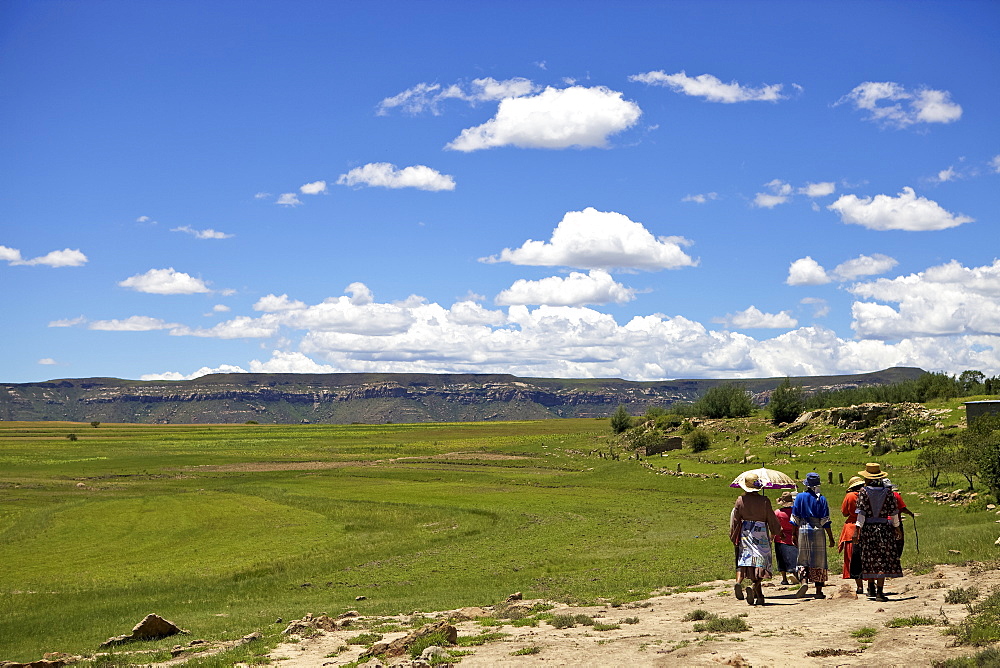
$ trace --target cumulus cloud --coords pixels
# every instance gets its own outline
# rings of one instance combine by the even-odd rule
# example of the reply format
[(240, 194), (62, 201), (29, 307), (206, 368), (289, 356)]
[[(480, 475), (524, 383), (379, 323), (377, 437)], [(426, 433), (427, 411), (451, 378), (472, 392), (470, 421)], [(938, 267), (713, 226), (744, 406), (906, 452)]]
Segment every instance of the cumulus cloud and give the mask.
[(381, 187), (394, 189), (405, 188), (415, 188), (428, 191), (455, 190), (456, 184), (452, 176), (443, 174), (429, 167), (422, 165), (411, 166), (400, 169), (390, 163), (370, 163), (361, 167), (355, 168), (340, 176), (337, 181), (338, 185)]
[(479, 259), (485, 263), (508, 262), (519, 265), (548, 266), (563, 266), (586, 269), (639, 269), (651, 271), (697, 265), (697, 261), (688, 256), (681, 248), (692, 243), (681, 237), (654, 236), (640, 223), (632, 221), (625, 215), (614, 212), (603, 212), (590, 207), (580, 211), (568, 212), (554, 230), (549, 242), (528, 240), (518, 249), (505, 248), (499, 255)]
[(1000, 336), (1000, 260), (995, 260), (992, 265), (977, 267), (966, 267), (954, 260), (915, 274), (853, 285), (848, 290), (857, 297), (869, 300), (855, 302), (852, 307), (853, 327), (859, 337), (887, 340), (926, 336), (983, 335)]
[(271, 359), (264, 362), (255, 359), (250, 362), (250, 372), (255, 373), (335, 373), (339, 371), (336, 367), (325, 364), (319, 364), (302, 353), (273, 350)]
[(911, 187), (904, 187), (896, 197), (881, 194), (873, 197), (861, 198), (854, 195), (843, 195), (827, 208), (838, 213), (844, 223), (861, 225), (875, 230), (934, 231), (955, 227), (975, 220), (971, 217), (950, 213), (935, 202), (926, 198), (917, 196)]
[(193, 236), (198, 239), (226, 239), (231, 238), (236, 235), (221, 232), (211, 229), (198, 230), (194, 229), (189, 226), (183, 226), (170, 229), (171, 232), (180, 232), (192, 235)]
[(88, 328), (92, 330), (109, 331), (150, 331), (170, 329), (180, 326), (175, 323), (168, 323), (160, 319), (147, 316), (132, 316), (122, 320), (117, 319), (93, 321), (89, 323)]
[(35, 266), (42, 265), (53, 267), (73, 267), (85, 265), (88, 259), (79, 249), (67, 249), (52, 251), (44, 255), (28, 260), (24, 260), (19, 249), (10, 248), (5, 246), (0, 246), (0, 261), (6, 261), (11, 265)]
[(302, 194), (311, 195), (323, 194), (327, 192), (327, 183), (323, 180), (313, 182), (301, 185), (299, 190)]
[(536, 281), (519, 279), (509, 288), (501, 292), (494, 301), (499, 305), (532, 305), (579, 306), (591, 304), (624, 303), (635, 299), (635, 290), (618, 283), (605, 271), (597, 269), (585, 274), (573, 271), (566, 277), (553, 276)]
[(782, 311), (776, 314), (766, 313), (752, 305), (746, 309), (733, 314), (728, 314), (721, 318), (714, 319), (714, 321), (738, 329), (765, 329), (769, 328), (776, 329), (784, 329), (796, 327), (798, 323), (789, 311)]
[(808, 255), (806, 257), (793, 261), (790, 265), (786, 284), (791, 286), (806, 285), (820, 285), (828, 283), (832, 281), (832, 279), (821, 265)]
[(214, 313), (229, 312), (232, 308), (223, 304), (215, 304), (212, 309)]
[(813, 198), (827, 196), (832, 194), (836, 191), (836, 186), (834, 182), (820, 182), (818, 183), (808, 183), (804, 186), (798, 189), (798, 193)]
[(279, 296), (270, 294), (261, 298), (252, 306), (253, 310), (272, 313), (306, 308), (306, 303), (296, 300), (291, 300), (286, 293)]
[(302, 204), (302, 200), (299, 200), (296, 193), (285, 193), (280, 195), (276, 201), (276, 204), (289, 207), (294, 207)]
[(621, 132), (635, 125), (642, 112), (636, 103), (623, 99), (623, 94), (601, 86), (593, 87), (572, 86), (564, 89), (548, 88), (536, 95), (502, 99), (495, 116), (484, 124), (463, 130), (446, 148), (466, 152), (509, 145), (524, 148), (544, 148), (551, 149), (605, 147), (610, 136)]
[(726, 84), (712, 74), (704, 74), (689, 78), (683, 70), (674, 74), (667, 74), (663, 71), (655, 71), (629, 76), (629, 80), (659, 86), (669, 87), (676, 92), (691, 96), (703, 97), (708, 102), (731, 103), (754, 101), (766, 101), (775, 102), (788, 97), (781, 94), (783, 84), (765, 85), (756, 88), (743, 85), (735, 81)]
[(173, 381), (192, 380), (206, 375), (218, 373), (248, 373), (245, 369), (235, 365), (223, 364), (218, 367), (213, 368), (209, 367), (203, 367), (196, 371), (188, 375), (184, 375), (178, 372), (171, 372), (144, 374), (140, 376), (140, 380), (147, 381)]
[(950, 100), (950, 92), (925, 88), (910, 90), (896, 82), (863, 82), (834, 104), (851, 104), (858, 110), (867, 112), (866, 119), (887, 127), (904, 128), (920, 123), (949, 123), (959, 120), (962, 114), (962, 107)]
[(991, 168), (994, 173), (1000, 174), (1000, 155), (997, 155), (990, 160), (989, 164)]
[(876, 275), (884, 273), (895, 267), (899, 263), (894, 258), (877, 253), (870, 256), (862, 255), (837, 265), (833, 271), (835, 277), (843, 281), (854, 280), (862, 276)]
[(715, 200), (719, 198), (718, 193), (714, 192), (708, 192), (710, 193), (688, 195), (682, 198), (681, 202), (693, 202), (701, 204), (705, 203), (710, 200)]
[(462, 81), (446, 86), (438, 84), (420, 83), (396, 95), (382, 100), (377, 107), (377, 115), (387, 115), (390, 110), (397, 108), (411, 114), (427, 112), (437, 115), (441, 114), (440, 105), (447, 100), (459, 100), (474, 105), (478, 103), (520, 97), (537, 92), (538, 88), (531, 80), (523, 78), (514, 78), (500, 81), (487, 77), (472, 80), (471, 84)]
[(37, 363), (41, 365), (57, 365), (58, 363), (52, 358), (40, 358)]
[(779, 179), (775, 179), (770, 182), (763, 185), (771, 191), (768, 193), (757, 193), (753, 202), (754, 206), (762, 208), (772, 208), (788, 201), (793, 192), (793, 187), (789, 184)]
[(140, 292), (154, 294), (186, 294), (207, 293), (212, 292), (202, 280), (191, 276), (185, 273), (176, 271), (172, 268), (165, 269), (151, 269), (145, 273), (132, 276), (118, 283), (119, 287), (126, 287)]

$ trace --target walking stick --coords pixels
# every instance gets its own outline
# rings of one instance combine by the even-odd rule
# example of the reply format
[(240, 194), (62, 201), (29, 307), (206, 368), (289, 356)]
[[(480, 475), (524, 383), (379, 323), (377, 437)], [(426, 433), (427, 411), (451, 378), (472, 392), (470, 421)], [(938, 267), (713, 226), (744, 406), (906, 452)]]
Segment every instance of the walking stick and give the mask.
[(917, 527), (915, 519), (915, 515), (911, 517), (913, 525), (914, 532), (915, 538), (915, 545), (916, 551), (919, 555), (919, 536), (917, 531)]

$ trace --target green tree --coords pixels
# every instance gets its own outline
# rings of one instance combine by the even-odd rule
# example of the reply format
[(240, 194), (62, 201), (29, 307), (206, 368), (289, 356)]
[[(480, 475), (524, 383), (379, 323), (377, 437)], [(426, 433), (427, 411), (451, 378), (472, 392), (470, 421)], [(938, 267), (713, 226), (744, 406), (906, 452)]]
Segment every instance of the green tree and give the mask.
[(710, 447), (711, 441), (711, 436), (706, 430), (699, 428), (695, 428), (684, 437), (685, 443), (690, 448), (692, 452), (701, 452), (706, 450)]
[(610, 425), (615, 434), (620, 434), (630, 428), (632, 423), (630, 415), (624, 405), (619, 405), (618, 407), (611, 417)]
[(92, 427), (96, 428), (101, 424), (100, 421), (91, 421), (90, 424)]
[(947, 436), (939, 434), (927, 439), (917, 455), (915, 462), (918, 469), (924, 471), (929, 477), (928, 483), (930, 487), (936, 487), (941, 474), (953, 468), (955, 461), (955, 445), (953, 439)]
[(960, 436), (962, 457), (964, 461), (974, 463), (976, 472), (982, 482), (994, 497), (1000, 499), (1000, 415), (984, 415), (974, 420)]
[(803, 411), (804, 404), (801, 386), (792, 386), (790, 379), (787, 376), (772, 394), (769, 404), (772, 417), (772, 423), (776, 425), (783, 423), (793, 422)]
[(732, 383), (728, 383), (711, 387), (695, 404), (695, 409), (698, 414), (708, 418), (733, 418), (746, 417), (752, 414), (754, 407), (749, 394), (741, 387)]

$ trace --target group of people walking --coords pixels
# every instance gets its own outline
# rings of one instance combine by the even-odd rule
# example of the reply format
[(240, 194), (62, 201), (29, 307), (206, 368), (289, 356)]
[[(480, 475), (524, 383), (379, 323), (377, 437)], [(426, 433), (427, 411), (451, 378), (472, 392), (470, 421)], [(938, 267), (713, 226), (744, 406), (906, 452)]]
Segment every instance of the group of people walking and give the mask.
[[(735, 597), (752, 605), (763, 605), (762, 580), (772, 578), (772, 537), (782, 584), (800, 584), (796, 597), (805, 597), (811, 583), (815, 588), (815, 598), (826, 598), (823, 589), (829, 578), (827, 547), (836, 547), (827, 499), (820, 491), (821, 477), (813, 471), (804, 480), (805, 491), (795, 494), (787, 490), (777, 499), (778, 510), (773, 510), (769, 499), (763, 494), (764, 484), (756, 473), (748, 473), (737, 481), (745, 493), (737, 498), (731, 515), (730, 537), (735, 546), (736, 566)], [(867, 595), (878, 601), (887, 601), (884, 592), (884, 579), (902, 576), (901, 557), (903, 547), (902, 514), (912, 515), (878, 463), (868, 463), (863, 471), (850, 479), (841, 508), (845, 523), (840, 535), (839, 550), (843, 555), (843, 579), (855, 579), (858, 595), (865, 594), (863, 582), (867, 582)]]

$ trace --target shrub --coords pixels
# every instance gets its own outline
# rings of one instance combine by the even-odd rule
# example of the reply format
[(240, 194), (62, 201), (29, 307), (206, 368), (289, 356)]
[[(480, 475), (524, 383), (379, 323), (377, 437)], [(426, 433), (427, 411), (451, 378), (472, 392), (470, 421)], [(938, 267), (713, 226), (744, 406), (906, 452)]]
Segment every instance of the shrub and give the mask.
[(971, 614), (956, 627), (953, 627), (953, 633), (956, 637), (956, 644), (971, 645), (987, 645), (1000, 640), (1000, 588), (995, 588), (986, 599), (973, 606)]
[(918, 615), (915, 615), (910, 617), (903, 617), (895, 618), (885, 623), (885, 626), (889, 628), (897, 628), (917, 626), (928, 625), (935, 625), (937, 621), (932, 618)]
[(596, 623), (593, 618), (587, 615), (583, 614), (576, 614), (573, 619), (576, 623), (587, 626), (592, 626)]
[(477, 646), (502, 639), (511, 635), (511, 634), (499, 632), (491, 632), (470, 636), (459, 636), (457, 640), (457, 646)]
[(715, 618), (717, 616), (712, 613), (710, 613), (702, 609), (697, 609), (686, 614), (681, 621), (696, 621)]
[(961, 657), (933, 663), (933, 668), (1000, 668), (1000, 649), (996, 648), (990, 648), (980, 652), (973, 656)]
[(77, 441), (78, 439), (77, 435), (74, 433), (69, 433), (66, 438), (71, 441)]
[(703, 631), (716, 633), (739, 632), (746, 631), (750, 628), (743, 618), (737, 617), (731, 617), (727, 618), (721, 617), (715, 617), (706, 620), (704, 623), (696, 623), (692, 629), (697, 632)]
[(593, 629), (596, 631), (604, 631), (615, 630), (620, 629), (620, 625), (616, 624), (607, 624), (598, 622), (593, 624)]
[(358, 645), (369, 646), (381, 640), (383, 636), (378, 633), (364, 633), (348, 639), (345, 642), (350, 645)]
[(550, 624), (558, 629), (565, 628), (570, 628), (574, 626), (576, 622), (574, 615), (564, 614), (556, 615), (550, 620)]
[(427, 647), (436, 646), (443, 647), (451, 644), (448, 640), (444, 631), (435, 631), (435, 632), (417, 639), (409, 648), (410, 655), (414, 658), (418, 658)]
[(615, 434), (620, 434), (630, 428), (632, 424), (631, 418), (627, 410), (624, 405), (619, 405), (618, 407), (611, 417), (610, 423), (612, 430)]
[(692, 452), (701, 452), (706, 450), (710, 447), (711, 441), (711, 437), (708, 432), (700, 428), (696, 428), (689, 433), (684, 438), (685, 442), (690, 448)]
[(861, 642), (872, 642), (877, 634), (878, 633), (878, 629), (874, 627), (863, 627), (851, 632), (851, 637), (858, 639)]
[(515, 656), (530, 655), (538, 654), (541, 650), (541, 648), (537, 646), (529, 646), (513, 652), (512, 651), (511, 656)]
[(979, 589), (973, 585), (967, 588), (957, 587), (948, 591), (945, 597), (945, 603), (952, 604), (968, 604), (973, 602), (979, 595)]

